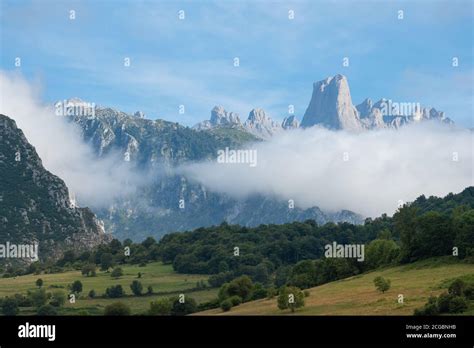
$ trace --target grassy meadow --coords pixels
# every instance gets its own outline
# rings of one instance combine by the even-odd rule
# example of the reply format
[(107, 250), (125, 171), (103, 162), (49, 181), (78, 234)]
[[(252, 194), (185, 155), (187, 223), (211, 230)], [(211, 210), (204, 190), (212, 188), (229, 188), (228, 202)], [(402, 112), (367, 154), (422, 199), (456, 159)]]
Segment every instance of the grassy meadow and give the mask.
[[(112, 278), (110, 272), (97, 271), (97, 277), (88, 277), (81, 275), (81, 271), (68, 271), (62, 273), (20, 276), (13, 278), (0, 278), (0, 297), (10, 296), (16, 293), (26, 294), (28, 290), (37, 290), (35, 283), (38, 278), (43, 279), (43, 287), (48, 291), (53, 291), (59, 289), (66, 291), (68, 286), (77, 279), (83, 283), (83, 289), (79, 297), (73, 305), (68, 300), (60, 310), (60, 314), (83, 314), (85, 309), (89, 314), (102, 314), (104, 306), (119, 301), (123, 302), (130, 306), (133, 314), (143, 314), (149, 307), (149, 303), (161, 297), (167, 297), (181, 293), (193, 298), (199, 303), (208, 301), (216, 297), (217, 289), (194, 290), (198, 281), (203, 281), (207, 284), (207, 275), (193, 275), (179, 274), (174, 272), (171, 265), (165, 265), (160, 262), (154, 262), (142, 267), (135, 265), (122, 265), (123, 276), (116, 278)], [(91, 289), (95, 290), (97, 297), (105, 293), (106, 288), (118, 284), (122, 285), (127, 296), (120, 298), (88, 298), (87, 295)], [(146, 292), (148, 286), (153, 286), (154, 295), (133, 296), (129, 285), (135, 280), (139, 280), (143, 286), (143, 292)], [(35, 314), (35, 308), (21, 308), (21, 314)], [(138, 279), (138, 272), (142, 274)]]
[[(459, 263), (448, 264), (431, 259), (422, 261), (407, 265), (383, 269), (332, 282), (309, 289), (309, 296), (305, 298), (305, 307), (296, 310), (294, 314), (287, 310), (281, 311), (277, 306), (277, 298), (259, 300), (245, 303), (232, 308), (229, 312), (223, 312), (220, 308), (197, 313), (193, 315), (413, 315), (414, 308), (422, 307), (431, 295), (438, 295), (447, 290), (451, 281), (458, 277), (474, 280), (474, 265)], [(378, 292), (374, 287), (373, 280), (377, 275), (391, 280), (391, 288), (385, 293)], [(404, 295), (404, 304), (398, 304), (398, 294)], [(470, 309), (462, 315), (474, 315), (474, 307)]]

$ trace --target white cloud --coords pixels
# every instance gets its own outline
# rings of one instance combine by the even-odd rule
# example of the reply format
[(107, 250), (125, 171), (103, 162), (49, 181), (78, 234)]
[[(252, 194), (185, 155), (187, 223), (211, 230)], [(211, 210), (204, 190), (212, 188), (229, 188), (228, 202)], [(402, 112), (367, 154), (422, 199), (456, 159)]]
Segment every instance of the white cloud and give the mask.
[[(208, 163), (196, 163), (182, 167), (181, 172), (215, 191), (226, 193), (236, 197), (243, 197), (256, 193), (276, 196), (285, 200), (294, 199), (295, 205), (305, 208), (316, 205), (327, 211), (347, 209), (369, 216), (377, 216), (382, 213), (392, 214), (396, 210), (399, 200), (411, 201), (421, 194), (442, 196), (450, 192), (457, 192), (473, 184), (473, 132), (426, 123), (404, 127), (399, 130), (382, 130), (355, 134), (342, 131), (335, 132), (315, 127), (310, 129), (287, 132), (264, 143), (255, 144), (251, 147), (257, 150), (259, 164), (253, 168), (246, 165)], [(458, 161), (453, 161), (453, 152), (458, 154)], [(345, 151), (348, 155), (348, 161), (343, 160)]]
[(95, 157), (90, 146), (83, 142), (80, 131), (60, 116), (56, 116), (52, 106), (44, 105), (40, 102), (39, 93), (39, 85), (32, 85), (18, 74), (9, 74), (0, 71), (0, 113), (4, 114), (15, 120), (18, 126), (24, 133), (29, 142), (34, 146), (46, 169), (63, 179), (70, 190), (76, 197), (81, 205), (88, 205), (98, 207), (108, 205), (116, 197), (131, 193), (136, 189), (138, 183), (146, 182), (144, 175), (138, 175), (122, 160), (115, 154), (99, 160)]

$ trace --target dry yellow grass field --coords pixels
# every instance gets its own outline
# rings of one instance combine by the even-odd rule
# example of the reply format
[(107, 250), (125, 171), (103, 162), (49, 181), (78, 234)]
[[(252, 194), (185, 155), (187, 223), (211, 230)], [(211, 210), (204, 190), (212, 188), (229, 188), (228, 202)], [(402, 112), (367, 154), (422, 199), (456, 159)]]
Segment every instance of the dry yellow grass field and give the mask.
[[(409, 265), (400, 266), (379, 270), (326, 284), (309, 289), (310, 295), (305, 298), (305, 306), (299, 309), (293, 314), (288, 310), (283, 311), (278, 309), (276, 297), (272, 299), (264, 299), (245, 303), (233, 308), (228, 312), (224, 312), (219, 308), (198, 313), (194, 315), (412, 315), (415, 308), (423, 306), (431, 295), (437, 295), (446, 290), (450, 280), (461, 276), (470, 279), (474, 279), (474, 265), (457, 263), (453, 264), (448, 264), (434, 260), (428, 260)], [(379, 275), (391, 280), (391, 288), (383, 294), (375, 290), (373, 279)], [(398, 303), (398, 295), (403, 295), (404, 299), (403, 305)], [(471, 307), (466, 314), (472, 314), (473, 310)]]

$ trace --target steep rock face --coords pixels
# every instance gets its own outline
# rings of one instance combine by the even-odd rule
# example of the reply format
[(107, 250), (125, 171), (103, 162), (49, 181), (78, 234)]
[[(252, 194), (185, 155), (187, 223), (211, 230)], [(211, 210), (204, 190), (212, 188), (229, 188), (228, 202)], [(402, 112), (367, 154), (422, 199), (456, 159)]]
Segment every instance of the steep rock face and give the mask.
[(45, 169), (33, 146), (29, 144), (22, 131), (18, 129), (15, 122), (5, 115), (0, 115), (0, 241), (21, 244), (39, 244), (39, 258), (44, 259), (50, 257), (57, 260), (65, 249), (88, 250), (111, 239), (110, 235), (105, 234), (103, 225), (88, 208), (77, 208), (70, 199), (69, 192), (65, 184), (62, 180)]
[(404, 102), (395, 102), (389, 99), (382, 99), (374, 103), (368, 98), (355, 107), (353, 106), (347, 79), (344, 75), (337, 75), (333, 77), (329, 77), (324, 80), (314, 83), (312, 97), (301, 124), (303, 128), (319, 125), (329, 129), (354, 131), (369, 130), (385, 128), (397, 128), (414, 122), (418, 122), (430, 120), (435, 120), (445, 124), (453, 124), (453, 121), (446, 117), (444, 113), (429, 107), (421, 107), (418, 103)]
[(249, 114), (248, 118), (244, 124), (245, 129), (252, 134), (264, 139), (268, 139), (272, 137), (277, 132), (281, 131), (281, 126), (270, 118), (263, 109), (259, 108), (251, 110)]
[(383, 98), (369, 107), (363, 106), (364, 102), (356, 107), (361, 113), (361, 120), (366, 113), (370, 115), (368, 118), (373, 118), (373, 115), (377, 115), (377, 122), (374, 122), (365, 128), (373, 129), (386, 127), (397, 128), (414, 122), (431, 121), (437, 121), (449, 125), (454, 123), (452, 120), (445, 116), (445, 112), (440, 112), (433, 108), (427, 107), (421, 107), (419, 103), (395, 102), (390, 99)]
[(244, 124), (241, 122), (238, 114), (233, 112), (228, 112), (221, 106), (215, 106), (211, 112), (211, 119), (203, 121), (195, 125), (193, 129), (201, 131), (205, 130), (224, 129), (235, 129), (252, 135), (260, 139), (268, 139), (283, 128), (269, 117), (263, 109), (257, 108), (251, 110), (247, 119)]
[[(210, 129), (206, 131), (198, 131), (175, 123), (162, 120), (152, 120), (132, 115), (109, 108), (95, 107), (95, 116), (73, 115), (68, 116), (69, 121), (80, 127), (84, 140), (92, 145), (97, 155), (101, 157), (113, 152), (121, 153), (123, 161), (130, 162), (139, 167), (148, 167), (158, 165), (175, 165), (191, 159), (195, 160), (214, 159), (218, 150), (223, 148), (224, 144), (228, 146), (237, 146), (241, 143), (240, 138), (256, 140), (242, 130), (231, 128), (229, 132), (214, 132)], [(215, 109), (213, 122), (227, 123), (221, 116), (226, 114), (219, 109)], [(227, 114), (230, 120), (240, 122), (234, 113)]]
[(272, 197), (257, 195), (238, 200), (223, 194), (215, 193), (185, 177), (177, 175), (163, 177), (150, 186), (140, 190), (138, 195), (117, 201), (111, 208), (97, 212), (106, 222), (114, 236), (120, 239), (130, 238), (139, 241), (151, 235), (158, 238), (167, 233), (178, 231), (192, 230), (199, 227), (217, 225), (225, 221), (231, 224), (239, 224), (243, 226), (253, 227), (262, 224), (275, 224), (312, 219), (321, 224), (331, 221), (337, 222), (344, 221), (356, 223), (363, 223), (363, 217), (351, 212), (325, 213), (317, 207), (306, 209), (295, 207), (291, 209), (286, 201)]
[[(205, 187), (179, 175), (167, 175), (161, 166), (155, 166), (156, 180), (140, 188), (136, 193), (116, 200), (110, 207), (95, 211), (104, 221), (106, 228), (118, 238), (140, 240), (150, 235), (159, 237), (166, 233), (219, 224), (223, 221), (249, 226), (253, 226), (263, 223), (280, 223), (296, 220), (314, 219), (321, 223), (329, 221), (343, 221), (332, 215), (327, 215), (316, 207), (309, 209), (288, 209), (288, 203), (272, 197), (255, 196), (247, 199), (239, 200), (209, 190)], [(98, 156), (103, 156), (114, 150), (125, 153), (130, 150), (131, 138), (122, 138), (126, 134), (132, 137), (138, 145), (132, 148), (138, 150), (130, 155), (130, 165), (142, 167), (153, 157), (155, 163), (172, 167), (188, 161), (215, 160), (218, 149), (231, 148), (242, 148), (248, 143), (260, 139), (239, 127), (217, 126), (198, 131), (180, 126), (170, 122), (141, 119), (110, 109), (98, 109), (93, 119), (82, 116), (71, 117), (71, 121), (81, 128), (85, 140), (93, 146)], [(249, 115), (253, 125), (269, 122), (268, 116), (261, 110), (256, 110)], [(213, 123), (230, 124), (222, 120), (217, 123), (218, 115), (231, 115), (222, 109), (216, 110)], [(352, 212), (353, 221), (362, 222), (362, 218)], [(100, 147), (109, 136), (111, 140), (105, 148)], [(165, 149), (160, 144), (167, 139), (174, 139), (166, 143)], [(179, 207), (181, 198), (184, 203), (184, 208)], [(155, 129), (160, 121), (162, 128)], [(236, 121), (236, 117), (228, 119)]]
[(369, 117), (370, 114), (373, 107), (373, 103), (371, 99), (370, 98), (366, 98), (363, 102), (356, 106), (356, 108), (358, 111), (361, 119)]
[(295, 115), (290, 115), (292, 116), (285, 117), (283, 121), (282, 120), (282, 125), (281, 125), (284, 130), (294, 129), (299, 128), (300, 124)]
[(233, 112), (228, 112), (221, 106), (217, 106), (212, 109), (210, 121), (212, 126), (240, 126), (241, 122), (238, 114)]
[(317, 125), (336, 130), (343, 129), (354, 131), (358, 131), (362, 129), (357, 110), (353, 105), (347, 80), (345, 76), (339, 75), (314, 83), (312, 96), (308, 107), (301, 123), (301, 127), (305, 128)]
[(375, 129), (386, 128), (387, 126), (384, 121), (382, 113), (380, 109), (374, 107), (371, 99), (367, 98), (360, 104), (356, 106), (360, 116), (360, 121), (362, 126), (367, 129)]

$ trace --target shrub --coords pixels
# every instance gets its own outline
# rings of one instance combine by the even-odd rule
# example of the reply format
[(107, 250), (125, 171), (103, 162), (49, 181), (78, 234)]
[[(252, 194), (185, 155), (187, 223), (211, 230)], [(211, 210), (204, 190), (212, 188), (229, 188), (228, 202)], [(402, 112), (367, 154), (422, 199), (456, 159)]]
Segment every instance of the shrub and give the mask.
[(66, 300), (66, 295), (63, 291), (59, 290), (55, 290), (57, 291), (53, 291), (52, 296), (50, 302), (51, 305), (55, 307), (59, 307), (63, 306)]
[(113, 261), (113, 255), (109, 253), (103, 253), (100, 258), (101, 270), (106, 271), (113, 266), (114, 262)]
[(389, 289), (391, 285), (391, 281), (380, 276), (379, 276), (375, 278), (373, 282), (377, 290), (383, 293)]
[(116, 302), (106, 306), (104, 310), (104, 315), (109, 316), (126, 316), (130, 315), (131, 312), (130, 307), (125, 304), (121, 302)]
[(468, 285), (464, 290), (464, 294), (468, 300), (474, 300), (474, 285)]
[(81, 274), (86, 276), (87, 277), (92, 276), (92, 277), (96, 276), (96, 265), (91, 263), (84, 265), (82, 268)]
[(414, 314), (416, 316), (430, 316), (439, 314), (439, 312), (437, 304), (437, 298), (433, 296), (431, 296), (428, 301), (428, 302), (424, 307), (417, 309), (415, 309)]
[(437, 307), (435, 304), (426, 304), (425, 306), (419, 309), (415, 309), (414, 314), (416, 316), (431, 316), (439, 314)]
[(82, 292), (83, 286), (81, 282), (82, 281), (77, 280), (73, 282), (70, 287), (72, 292), (77, 293), (78, 293)]
[(38, 307), (45, 305), (48, 299), (48, 295), (47, 295), (45, 290), (43, 289), (39, 289), (34, 291), (29, 292), (29, 299), (30, 299), (33, 306)]
[(134, 280), (130, 286), (131, 289), (134, 295), (139, 296), (141, 296), (142, 295), (143, 287), (140, 281)]
[(452, 282), (448, 289), (448, 293), (454, 296), (463, 296), (464, 290), (466, 285), (465, 284), (461, 279), (457, 279)]
[(243, 301), (250, 299), (252, 292), (253, 288), (253, 284), (250, 278), (244, 275), (233, 280), (229, 283), (225, 283), (219, 290), (219, 299), (222, 301), (227, 298), (235, 295), (241, 297)]
[(449, 312), (452, 313), (460, 313), (465, 311), (468, 307), (468, 306), (467, 302), (465, 298), (460, 296), (456, 296), (452, 298), (449, 304)]
[(235, 295), (233, 296), (228, 299), (232, 304), (232, 306), (237, 306), (241, 304), (242, 302), (242, 298), (238, 296)]
[(273, 287), (271, 287), (267, 289), (267, 298), (269, 299), (273, 299), (276, 294), (277, 294), (277, 290)]
[(111, 273), (111, 277), (115, 278), (119, 278), (119, 277), (123, 276), (123, 272), (122, 268), (118, 267), (116, 267), (116, 269), (115, 267)]
[(90, 298), (94, 298), (96, 297), (96, 293), (94, 289), (91, 289), (88, 294), (89, 299)]
[(193, 313), (197, 311), (197, 304), (195, 300), (193, 298), (187, 297), (184, 298), (184, 302), (180, 301), (180, 297), (177, 297), (172, 300), (172, 305), (171, 314), (174, 315), (187, 315)]
[(227, 300), (222, 301), (220, 305), (221, 309), (225, 312), (229, 311), (232, 307), (232, 301), (231, 303), (230, 299), (225, 299)]
[(153, 294), (153, 288), (151, 285), (147, 287), (147, 294), (149, 295)]
[(34, 305), (29, 297), (22, 294), (17, 293), (15, 294), (14, 294), (13, 298), (17, 301), (18, 307), (30, 307)]
[(49, 304), (47, 304), (38, 308), (37, 315), (40, 316), (53, 316), (57, 315), (57, 311), (55, 307)]
[(149, 315), (170, 315), (171, 313), (172, 308), (172, 304), (170, 300), (165, 298), (162, 298), (155, 301), (151, 302), (150, 303), (150, 308), (148, 312)]
[(293, 313), (296, 309), (304, 306), (304, 294), (299, 288), (295, 287), (285, 287), (279, 291), (279, 295), (277, 301), (279, 309), (283, 310), (289, 308), (290, 308)]
[(116, 286), (112, 286), (106, 289), (106, 296), (110, 298), (119, 298), (124, 296), (124, 292), (122, 286), (120, 285), (114, 285)]
[(201, 303), (197, 306), (197, 311), (201, 311), (218, 308), (220, 307), (220, 302), (217, 298), (210, 301)]
[(5, 298), (2, 303), (2, 313), (7, 316), (16, 316), (19, 312), (18, 303), (15, 299), (11, 298)]
[(437, 302), (437, 306), (440, 313), (448, 313), (451, 300), (453, 297), (451, 294), (447, 293), (442, 293), (438, 298)]

